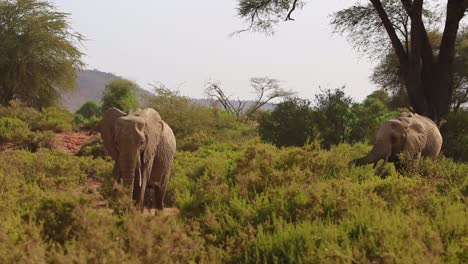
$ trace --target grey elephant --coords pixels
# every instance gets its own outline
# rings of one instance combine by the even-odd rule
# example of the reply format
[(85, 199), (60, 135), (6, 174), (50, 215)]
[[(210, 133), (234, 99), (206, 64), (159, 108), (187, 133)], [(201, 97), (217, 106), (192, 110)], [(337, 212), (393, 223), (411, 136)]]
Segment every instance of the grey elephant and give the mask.
[(357, 166), (374, 163), (374, 169), (380, 160), (385, 160), (379, 168), (380, 169), (388, 162), (394, 162), (396, 169), (401, 171), (398, 155), (404, 153), (412, 158), (428, 157), (436, 160), (440, 152), (443, 140), (437, 125), (433, 121), (426, 117), (414, 113), (404, 112), (397, 118), (384, 122), (376, 134), (376, 139), (372, 150), (364, 157), (351, 161), (350, 165), (357, 165)]
[(155, 202), (155, 208), (162, 210), (164, 207), (164, 199), (169, 178), (176, 149), (176, 139), (170, 127), (162, 119), (158, 112), (150, 108), (132, 110), (127, 114), (116, 108), (111, 108), (103, 113), (100, 128), (104, 146), (115, 162), (113, 174), (115, 182), (122, 182), (130, 191), (130, 195), (142, 209), (145, 201), (145, 193), (151, 193), (147, 192), (147, 188), (154, 188), (154, 197), (146, 199)]

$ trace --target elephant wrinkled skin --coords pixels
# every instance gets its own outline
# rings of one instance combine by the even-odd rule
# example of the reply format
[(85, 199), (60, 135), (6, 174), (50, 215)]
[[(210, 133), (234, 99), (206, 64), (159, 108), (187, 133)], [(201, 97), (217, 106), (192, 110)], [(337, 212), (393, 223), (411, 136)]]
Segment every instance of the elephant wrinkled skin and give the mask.
[(115, 182), (121, 182), (130, 190), (130, 194), (142, 209), (143, 207), (147, 188), (154, 188), (154, 195), (155, 207), (162, 210), (164, 207), (164, 199), (167, 185), (171, 170), (176, 148), (176, 139), (170, 127), (163, 121), (158, 112), (153, 109), (149, 108), (143, 110), (139, 109), (133, 110), (127, 114), (115, 108), (111, 108), (104, 113), (100, 126), (102, 139), (105, 147), (115, 162), (113, 174)]
[(394, 162), (398, 170), (400, 169), (398, 163), (398, 154), (403, 153), (408, 155), (412, 158), (429, 157), (435, 160), (439, 155), (441, 148), (443, 139), (437, 126), (433, 121), (426, 117), (414, 113), (402, 112), (398, 118), (387, 121), (381, 126), (377, 133), (375, 143), (371, 151), (364, 157), (351, 161), (350, 165), (354, 164), (358, 166), (373, 163), (375, 168), (379, 160), (384, 160), (383, 164), (378, 168), (380, 169), (388, 162)]

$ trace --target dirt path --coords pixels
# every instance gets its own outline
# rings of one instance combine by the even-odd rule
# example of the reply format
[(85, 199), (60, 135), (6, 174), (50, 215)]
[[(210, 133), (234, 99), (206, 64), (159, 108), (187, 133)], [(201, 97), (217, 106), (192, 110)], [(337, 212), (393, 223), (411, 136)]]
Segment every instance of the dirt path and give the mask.
[(66, 132), (64, 133), (60, 133), (56, 134), (52, 141), (52, 148), (56, 150), (74, 155), (78, 153), (81, 147), (91, 136), (88, 132)]

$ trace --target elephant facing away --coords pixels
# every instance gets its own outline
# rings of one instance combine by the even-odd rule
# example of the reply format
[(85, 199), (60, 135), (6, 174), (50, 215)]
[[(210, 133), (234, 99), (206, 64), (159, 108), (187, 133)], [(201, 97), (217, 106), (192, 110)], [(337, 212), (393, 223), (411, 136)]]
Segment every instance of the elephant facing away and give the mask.
[(127, 114), (115, 108), (111, 108), (103, 113), (100, 128), (104, 146), (115, 162), (113, 172), (114, 182), (123, 183), (128, 189), (133, 200), (137, 201), (140, 208), (143, 208), (147, 187), (154, 189), (154, 197), (155, 207), (162, 210), (164, 207), (164, 199), (169, 178), (176, 149), (176, 139), (170, 127), (163, 121), (158, 112), (150, 108), (132, 110)]
[(398, 118), (384, 122), (376, 134), (376, 139), (372, 150), (364, 157), (351, 161), (349, 165), (353, 164), (359, 166), (374, 163), (374, 169), (380, 160), (384, 160), (383, 164), (378, 168), (380, 169), (388, 162), (393, 162), (399, 171), (398, 154), (404, 153), (415, 159), (422, 157), (429, 157), (435, 160), (438, 156), (440, 152), (443, 140), (437, 125), (433, 121), (426, 117), (414, 113), (402, 112)]

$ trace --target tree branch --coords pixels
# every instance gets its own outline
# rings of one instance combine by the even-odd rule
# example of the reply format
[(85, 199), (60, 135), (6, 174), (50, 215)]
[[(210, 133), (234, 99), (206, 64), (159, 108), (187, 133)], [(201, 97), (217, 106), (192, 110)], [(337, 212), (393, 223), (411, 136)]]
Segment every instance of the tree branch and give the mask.
[(293, 17), (292, 19), (291, 16), (292, 14), (296, 8), (296, 7), (298, 0), (294, 0), (294, 2), (293, 2), (291, 10), (289, 11), (285, 19), (285, 21), (294, 21)]
[(401, 42), (396, 33), (392, 23), (391, 22), (380, 0), (370, 0), (370, 1), (374, 7), (374, 8), (378, 14), (388, 34), (391, 41), (393, 47), (400, 61), (401, 65), (405, 65), (407, 62), (407, 54)]

